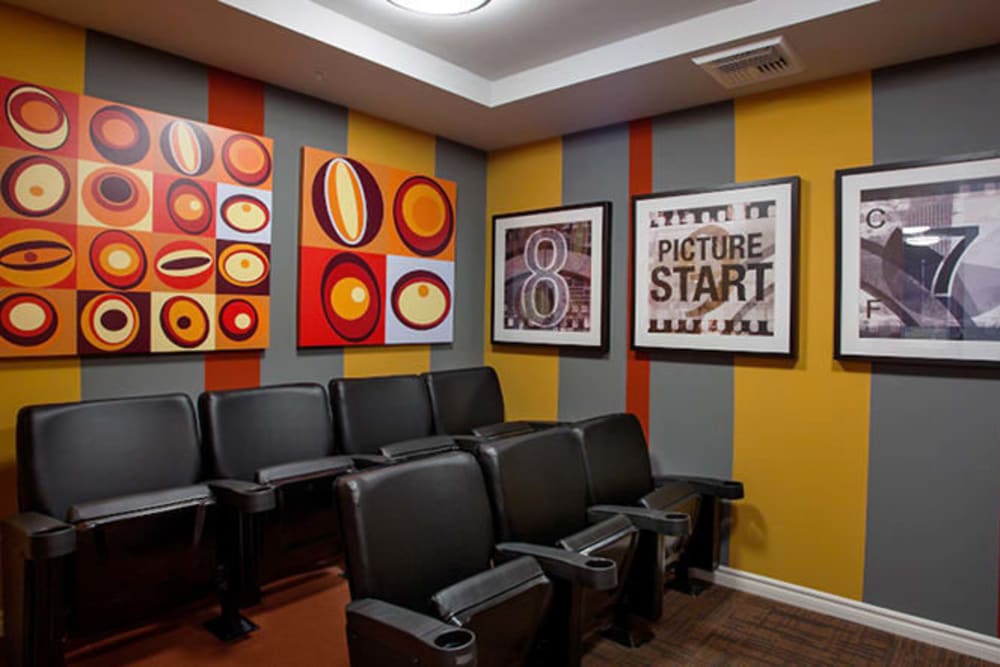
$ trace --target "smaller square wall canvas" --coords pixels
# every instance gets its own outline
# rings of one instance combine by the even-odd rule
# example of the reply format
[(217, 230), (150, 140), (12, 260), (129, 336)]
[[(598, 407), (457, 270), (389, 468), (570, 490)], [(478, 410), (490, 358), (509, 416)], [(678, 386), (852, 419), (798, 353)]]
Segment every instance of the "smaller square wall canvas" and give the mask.
[(370, 346), (406, 344), (447, 343), (453, 341), (454, 263), (456, 224), (456, 185), (452, 182), (309, 147), (303, 147), (301, 175), (298, 340), (299, 347)]

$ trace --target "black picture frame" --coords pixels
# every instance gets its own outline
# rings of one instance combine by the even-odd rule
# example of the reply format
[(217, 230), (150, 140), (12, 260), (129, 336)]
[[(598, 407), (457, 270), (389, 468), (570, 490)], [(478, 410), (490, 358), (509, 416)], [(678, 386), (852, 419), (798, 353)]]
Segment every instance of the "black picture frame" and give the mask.
[[(513, 345), (539, 345), (607, 351), (609, 342), (610, 240), (611, 201), (588, 203), (499, 214), (493, 217), (491, 293), (491, 341), (496, 344)], [(552, 307), (545, 312), (537, 309), (539, 300)], [(531, 297), (525, 297), (526, 289), (531, 289)], [(551, 264), (539, 263), (539, 257), (543, 259)]]
[[(797, 356), (797, 324), (800, 178), (794, 176), (632, 196), (632, 240), (631, 349), (643, 351), (671, 350), (716, 355), (727, 353), (793, 359)], [(753, 272), (752, 285), (746, 284), (748, 272)], [(753, 298), (745, 297), (752, 287)], [(690, 278), (697, 271), (693, 287)], [(770, 246), (760, 245), (770, 238)]]
[(840, 169), (836, 173), (836, 275), (834, 357), (840, 359), (943, 365), (1000, 366), (1000, 151)]

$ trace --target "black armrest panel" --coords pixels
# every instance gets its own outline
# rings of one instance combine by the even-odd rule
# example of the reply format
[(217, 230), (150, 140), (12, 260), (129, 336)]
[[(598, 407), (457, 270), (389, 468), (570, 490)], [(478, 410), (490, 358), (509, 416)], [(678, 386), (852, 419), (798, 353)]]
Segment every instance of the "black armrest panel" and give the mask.
[(222, 480), (213, 480), (206, 482), (219, 505), (232, 508), (243, 514), (254, 514), (274, 509), (276, 505), (276, 500), (273, 488), (266, 485), (238, 480), (226, 479)]
[(505, 601), (522, 594), (529, 589), (539, 587), (550, 588), (551, 584), (535, 559), (525, 556), (503, 563), (451, 585), (433, 594), (431, 600), (439, 616), (450, 621), (466, 617), (470, 610), (500, 604)]
[(690, 533), (690, 518), (688, 514), (676, 512), (668, 512), (640, 507), (609, 505), (598, 505), (588, 508), (588, 521), (602, 521), (615, 516), (622, 516), (629, 520), (637, 529), (664, 535), (681, 537), (686, 536)]
[(396, 462), (457, 450), (458, 446), (450, 436), (432, 436), (428, 437), (409, 440), (384, 446), (379, 449), (379, 453), (392, 462)]
[(535, 430), (534, 426), (529, 422), (525, 421), (510, 421), (495, 424), (479, 426), (472, 429), (473, 435), (485, 440), (492, 440), (528, 434)]
[[(74, 552), (76, 547), (76, 532), (72, 525), (42, 514), (33, 512), (24, 512), (6, 518), (2, 524), (4, 549), (12, 549), (26, 559), (33, 560), (42, 560), (60, 557)], [(13, 567), (12, 563), (4, 567)]]
[(595, 590), (610, 590), (617, 586), (617, 567), (613, 560), (602, 558), (592, 558), (575, 552), (557, 548), (518, 542), (505, 542), (495, 545), (496, 553), (507, 559), (528, 556), (534, 557), (545, 573), (552, 577), (573, 582)]
[(256, 482), (278, 486), (285, 484), (327, 477), (334, 477), (349, 472), (353, 469), (353, 464), (350, 458), (345, 456), (333, 456), (278, 465), (260, 469), (256, 473)]
[(345, 456), (351, 459), (354, 468), (358, 470), (385, 465), (391, 462), (386, 457), (375, 454), (350, 454)]
[(700, 493), (713, 496), (727, 500), (736, 500), (744, 498), (743, 482), (705, 477), (674, 475), (654, 476), (654, 486), (659, 487), (678, 482), (688, 484), (696, 488)]
[(168, 512), (193, 506), (213, 504), (214, 500), (207, 484), (184, 487), (152, 492), (127, 495), (72, 505), (67, 509), (67, 521), (75, 524), (84, 523), (93, 524), (108, 523), (136, 517)]
[(435, 618), (373, 598), (365, 598), (349, 603), (346, 610), (348, 635), (358, 637), (357, 641), (382, 646), (396, 654), (410, 656), (415, 664), (431, 667), (473, 667), (476, 663), (476, 645), (474, 633), (466, 629), (447, 624)]

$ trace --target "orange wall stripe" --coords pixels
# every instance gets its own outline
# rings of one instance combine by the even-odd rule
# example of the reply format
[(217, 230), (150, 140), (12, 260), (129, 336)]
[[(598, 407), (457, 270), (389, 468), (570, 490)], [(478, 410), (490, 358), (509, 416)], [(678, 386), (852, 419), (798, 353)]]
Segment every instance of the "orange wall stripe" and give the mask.
[[(85, 30), (52, 20), (40, 15), (0, 4), (0, 75), (82, 94), (84, 89)], [(21, 407), (32, 404), (79, 401), (81, 396), (80, 365), (79, 358), (0, 360), (0, 515), (6, 516), (16, 512), (15, 431), (16, 414)]]
[[(354, 158), (434, 176), (436, 163), (436, 140), (434, 136), (352, 110), (348, 116), (347, 153)], [(422, 373), (430, 370), (430, 346), (425, 344), (362, 347), (356, 346), (343, 348), (343, 377), (362, 377), (410, 373)], [(464, 289), (462, 285), (456, 285), (456, 289)]]
[[(492, 216), (496, 214), (559, 206), (562, 202), (563, 143), (561, 137), (528, 145), (490, 153), (487, 166), (486, 259), (486, 276), (492, 276), (493, 255), (492, 242)], [(558, 419), (559, 355), (557, 348), (510, 345), (494, 345), (491, 341), (491, 278), (485, 281), (484, 317), (484, 364), (495, 367), (501, 381), (505, 403), (505, 416), (507, 420), (530, 419)]]
[[(244, 78), (234, 74), (213, 69), (208, 72), (208, 123), (258, 135), (264, 134), (264, 87), (260, 82)], [(260, 386), (260, 351), (235, 352), (214, 352), (206, 354), (204, 366), (205, 389), (211, 391)]]
[[(629, 196), (649, 193), (652, 189), (652, 123), (650, 118), (631, 122), (629, 128)], [(629, 349), (626, 368), (626, 410), (636, 415), (642, 426), (648, 442), (649, 433), (649, 398), (650, 366), (648, 353)], [(634, 224), (632, 207), (630, 201), (629, 267), (633, 267), (634, 255), (632, 228)], [(634, 276), (630, 268), (628, 275), (629, 299), (633, 300)], [(631, 342), (632, 331), (629, 325), (629, 341)]]
[(735, 504), (730, 556), (733, 567), (853, 599), (862, 598), (866, 518), (870, 393), (870, 364), (840, 363), (833, 359), (835, 257), (834, 170), (869, 163), (872, 158), (872, 98), (870, 74), (865, 73), (736, 100), (735, 107), (735, 174), (738, 182), (799, 174), (802, 180), (800, 203), (799, 350), (795, 363), (737, 356), (734, 367), (734, 430), (733, 477), (744, 482), (747, 500)]

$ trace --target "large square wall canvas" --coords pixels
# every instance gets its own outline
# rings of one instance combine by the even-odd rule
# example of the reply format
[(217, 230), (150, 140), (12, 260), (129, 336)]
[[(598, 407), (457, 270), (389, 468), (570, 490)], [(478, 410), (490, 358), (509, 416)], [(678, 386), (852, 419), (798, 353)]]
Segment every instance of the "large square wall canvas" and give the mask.
[(272, 160), (272, 140), (86, 96), (0, 77), (4, 116), (0, 121), (0, 357), (137, 354), (266, 348), (268, 343)]

